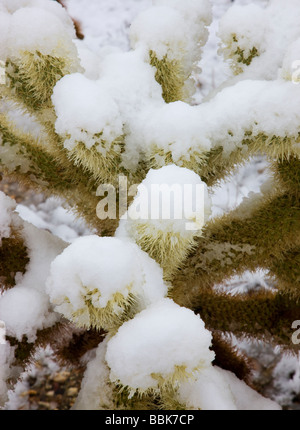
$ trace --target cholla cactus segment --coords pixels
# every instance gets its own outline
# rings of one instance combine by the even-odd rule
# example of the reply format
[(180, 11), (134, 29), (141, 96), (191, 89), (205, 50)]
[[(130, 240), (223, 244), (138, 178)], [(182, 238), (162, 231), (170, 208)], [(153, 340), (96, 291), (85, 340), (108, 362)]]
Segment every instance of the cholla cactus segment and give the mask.
[(17, 59), (13, 59), (11, 58), (6, 61), (6, 75), (7, 83), (12, 90), (15, 97), (16, 97), (32, 109), (39, 109), (46, 106), (49, 102), (52, 89), (58, 80), (66, 73), (68, 69), (65, 62), (62, 58), (58, 58), (52, 55), (44, 55), (37, 51), (33, 53), (26, 51)]
[(115, 238), (92, 236), (88, 236), (76, 240), (60, 255), (52, 263), (50, 276), (47, 282), (47, 290), (56, 311), (61, 313), (79, 326), (88, 328), (93, 327), (108, 329), (112, 329), (119, 326), (123, 321), (132, 316), (138, 310), (166, 295), (167, 289), (162, 280), (162, 272), (158, 265), (146, 255), (134, 244)]
[[(58, 82), (54, 89), (52, 99), (57, 116), (56, 125), (56, 130), (59, 135), (69, 135), (65, 142), (65, 147), (70, 150), (74, 148), (78, 143), (83, 142), (88, 150), (95, 145), (98, 138), (111, 144), (118, 136), (122, 135), (122, 123), (118, 106), (111, 95), (103, 84), (89, 79), (78, 73), (66, 76)], [(100, 147), (98, 152), (102, 153)]]
[(71, 42), (75, 34), (71, 24), (66, 27), (65, 22), (55, 14), (37, 5), (37, 7), (26, 7), (16, 10), (11, 16), (9, 47), (9, 57), (16, 57), (23, 52), (33, 52), (38, 51), (45, 55), (49, 55), (55, 53), (60, 58), (69, 51), (70, 53), (75, 52), (75, 45)]
[(298, 24), (300, 17), (300, 4), (295, 0), (287, 0), (283, 9), (281, 0), (270, 0), (264, 8), (253, 4), (242, 6), (234, 4), (224, 15), (220, 21), (218, 34), (221, 39), (221, 47), (220, 51), (230, 63), (234, 73), (239, 75), (238, 79), (277, 79), (278, 75), (278, 69), (281, 67), (283, 59), (290, 44), (300, 37), (300, 32)]
[(219, 36), (222, 41), (222, 52), (226, 60), (230, 60), (232, 68), (235, 74), (243, 73), (244, 68), (250, 65), (253, 59), (261, 54), (265, 49), (263, 45), (264, 41), (265, 23), (266, 18), (264, 9), (256, 5), (251, 4), (245, 7), (236, 5), (230, 8), (222, 18), (219, 29)]
[(138, 120), (135, 126), (135, 134), (140, 137), (145, 144), (145, 152), (152, 168), (159, 168), (169, 164), (175, 164), (181, 167), (185, 167), (197, 171), (206, 158), (206, 154), (211, 150), (212, 144), (209, 135), (205, 135), (203, 122), (199, 110), (181, 101), (171, 103), (158, 105), (153, 109), (148, 110), (146, 120), (142, 117), (144, 125)]
[(80, 164), (94, 175), (95, 179), (110, 179), (116, 171), (119, 164), (123, 146), (123, 124), (119, 108), (117, 104), (102, 82), (98, 82), (90, 80), (78, 73), (66, 76), (58, 82), (54, 89), (52, 99), (57, 117), (55, 126), (56, 132), (64, 138), (64, 146), (69, 152), (69, 156), (76, 164)]
[(138, 187), (138, 192), (133, 202), (124, 216), (116, 235), (128, 235), (145, 251), (163, 267), (165, 279), (172, 274), (182, 263), (194, 244), (194, 238), (201, 235), (201, 230), (209, 217), (211, 204), (206, 185), (195, 173), (185, 168), (181, 168), (174, 165), (170, 165), (157, 170), (151, 169), (144, 180)]
[[(210, 134), (215, 147), (223, 146), (223, 156), (229, 155), (239, 148), (247, 152), (249, 148), (250, 153), (264, 152), (273, 159), (282, 159), (283, 155), (299, 154), (299, 126), (297, 105), (300, 94), (298, 88), (290, 82), (279, 79), (275, 81), (244, 80), (229, 88), (223, 89), (210, 103), (210, 109), (206, 111), (207, 122), (202, 125), (208, 130), (203, 133)], [(216, 129), (212, 130), (211, 115), (214, 110), (214, 116), (220, 118)], [(230, 98), (231, 109), (226, 111), (225, 105)], [(228, 134), (222, 144), (221, 133)], [(250, 113), (248, 106), (253, 106)], [(198, 108), (202, 111), (204, 104)], [(274, 117), (278, 118), (278, 121), (274, 121)], [(296, 119), (291, 122), (291, 118)]]
[(155, 81), (155, 71), (146, 60), (144, 51), (140, 49), (134, 51), (111, 53), (104, 58), (101, 64), (100, 77), (97, 83), (103, 91), (103, 99), (99, 101), (104, 119), (108, 118), (105, 112), (106, 106), (103, 102), (108, 98), (108, 106), (111, 107), (111, 99), (117, 104), (119, 112), (117, 121), (114, 113), (107, 127), (118, 129), (121, 120), (124, 125), (120, 135), (124, 136), (125, 144), (121, 149), (121, 163), (119, 168), (126, 169), (128, 175), (137, 170), (140, 162), (145, 162), (142, 158), (144, 147), (144, 143), (137, 134), (135, 125), (137, 124), (139, 115), (144, 116), (144, 111), (148, 112), (151, 105), (163, 103), (161, 86)]
[(141, 394), (151, 391), (163, 391), (171, 387), (175, 388), (186, 378), (193, 377), (193, 373), (210, 365), (214, 357), (214, 353), (210, 350), (211, 338), (210, 332), (205, 329), (203, 321), (191, 311), (176, 304), (170, 299), (165, 298), (150, 306), (138, 314), (131, 320), (124, 323), (119, 329), (115, 336), (110, 339), (107, 346), (106, 361), (111, 370), (110, 377), (112, 382), (116, 382), (129, 389), (133, 395), (136, 391)]
[(169, 164), (175, 164), (180, 167), (185, 167), (194, 171), (205, 180), (209, 172), (218, 179), (224, 170), (229, 174), (233, 164), (240, 163), (248, 157), (263, 152), (273, 160), (280, 160), (285, 156), (299, 156), (299, 127), (300, 119), (298, 109), (298, 101), (300, 96), (299, 87), (288, 81), (280, 79), (274, 81), (254, 80), (243, 80), (229, 87), (225, 87), (212, 99), (198, 106), (192, 106), (180, 101), (167, 104), (159, 103), (151, 105), (137, 114), (135, 123), (130, 125), (131, 135), (125, 139), (126, 145), (133, 146), (134, 140), (143, 142), (143, 149), (149, 164), (153, 168), (159, 168)]
[(61, 6), (44, 1), (25, 1), (20, 4), (16, 2), (5, 3), (0, 19), (6, 20), (6, 34), (0, 34), (1, 42), (6, 48), (0, 59), (6, 63), (6, 83), (13, 91), (16, 97), (32, 110), (36, 110), (49, 105), (52, 91), (54, 86), (59, 79), (66, 74), (81, 70), (75, 44), (73, 42), (75, 34), (72, 22)]
[(206, 26), (210, 24), (211, 20), (211, 8), (209, 2), (189, 0), (188, 2), (178, 1), (174, 2), (166, 0), (164, 1), (155, 1), (153, 7), (141, 13), (132, 24), (130, 32), (130, 37), (133, 48), (142, 47), (149, 52), (149, 56), (150, 64), (156, 67), (157, 71), (156, 76), (157, 81), (161, 84), (165, 101), (170, 102), (178, 100), (188, 100), (193, 92), (189, 80), (193, 71), (197, 70), (197, 62), (199, 62), (201, 53), (201, 48), (205, 43), (207, 39), (208, 33)]
[[(212, 150), (213, 146), (212, 134), (206, 131), (210, 126), (212, 117), (207, 111), (208, 117), (204, 119), (203, 112), (195, 106), (191, 106), (181, 101), (176, 101), (168, 104), (160, 102), (151, 104), (148, 107), (137, 113), (136, 121), (130, 125), (130, 135), (126, 137), (125, 141), (126, 145), (132, 147), (135, 142), (142, 142), (143, 146), (140, 150), (144, 152), (149, 167), (156, 169), (172, 164), (192, 170), (198, 173), (201, 171), (201, 167), (206, 164), (207, 154)], [(126, 148), (125, 153), (129, 150)]]

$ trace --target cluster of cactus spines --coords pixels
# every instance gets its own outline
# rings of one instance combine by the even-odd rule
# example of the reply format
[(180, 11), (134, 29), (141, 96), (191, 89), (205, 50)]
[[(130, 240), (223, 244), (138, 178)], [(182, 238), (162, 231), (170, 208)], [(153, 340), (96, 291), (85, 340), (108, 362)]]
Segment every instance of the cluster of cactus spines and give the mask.
[[(186, 160), (180, 159), (180, 166), (193, 170), (210, 188), (231, 174), (237, 165), (247, 162), (251, 156), (262, 153), (268, 157), (274, 178), (264, 192), (247, 198), (239, 207), (220, 217), (207, 221), (200, 234), (196, 235), (176, 263), (176, 270), (168, 271), (167, 267), (175, 263), (170, 260), (176, 234), (164, 235), (161, 249), (165, 249), (169, 259), (164, 264), (165, 276), (170, 283), (169, 296), (178, 304), (199, 313), (213, 335), (213, 349), (216, 355), (215, 363), (226, 369), (232, 370), (241, 378), (249, 382), (249, 363), (224, 341), (220, 333), (232, 333), (237, 336), (264, 339), (292, 351), (297, 348), (291, 341), (291, 322), (299, 318), (300, 298), (299, 279), (300, 256), (299, 161), (299, 138), (255, 132), (251, 129), (245, 131), (239, 146), (229, 154), (225, 154), (221, 145), (207, 152), (194, 147)], [(114, 236), (119, 220), (99, 220), (96, 214), (98, 186), (108, 181), (116, 185), (119, 173), (131, 175), (132, 183), (138, 176), (141, 182), (150, 169), (174, 163), (172, 153), (154, 145), (141, 164), (140, 172), (133, 174), (120, 167), (120, 156), (126, 143), (122, 135), (108, 147), (101, 139), (101, 132), (93, 137), (95, 143), (107, 149), (104, 156), (92, 146), (90, 150), (80, 142), (69, 152), (63, 145), (68, 136), (59, 136), (55, 130), (56, 115), (51, 100), (54, 86), (66, 74), (81, 71), (78, 60), (67, 51), (63, 55), (45, 54), (37, 50), (22, 52), (18, 58), (7, 58), (5, 66), (7, 82), (0, 86), (1, 102), (12, 110), (25, 112), (40, 128), (40, 137), (22, 129), (11, 118), (9, 113), (0, 112), (0, 163), (2, 172), (23, 184), (47, 195), (59, 196), (94, 228), (100, 236)], [(59, 358), (74, 365), (74, 357), (81, 357), (100, 343), (105, 336), (97, 312), (92, 311), (91, 326), (79, 329), (67, 320), (47, 329), (38, 331), (35, 344), (7, 336), (10, 345), (15, 348), (15, 364), (26, 365), (37, 347), (50, 343)], [(30, 259), (21, 221), (11, 227), (10, 237), (2, 239), (0, 250), (0, 290), (14, 288), (16, 273), (25, 273)], [(166, 103), (187, 100), (186, 82), (190, 77), (176, 56), (159, 58), (154, 49), (149, 49), (149, 62), (156, 70), (155, 78), (162, 88), (162, 95)], [(259, 268), (268, 270), (276, 285), (277, 291), (235, 296), (217, 292), (213, 287), (247, 270), (254, 271)], [(161, 393), (146, 393), (144, 397), (136, 394), (129, 399), (126, 387), (111, 386), (116, 408), (158, 408), (171, 406), (178, 409), (184, 407), (174, 401), (172, 379), (170, 375), (170, 382), (160, 381)], [(246, 52), (239, 44), (237, 36), (233, 35), (225, 47), (225, 57), (230, 57), (235, 73), (241, 74), (260, 53), (256, 46)], [(161, 264), (165, 257), (152, 252), (151, 231), (145, 228), (135, 231), (136, 242)], [(101, 322), (112, 315), (108, 308), (108, 315), (101, 315)], [(160, 240), (156, 232), (153, 240)], [(132, 318), (134, 311), (127, 317)]]
[[(46, 107), (50, 102), (52, 90), (58, 80), (62, 78), (69, 71), (65, 67), (63, 59), (41, 54), (40, 52), (36, 51), (35, 53), (27, 52), (23, 54), (19, 61), (14, 63), (12, 59), (8, 59), (6, 63), (6, 75), (9, 87), (10, 87), (15, 97), (25, 102), (27, 106), (33, 110), (38, 110)], [(36, 85), (38, 81), (39, 86)]]

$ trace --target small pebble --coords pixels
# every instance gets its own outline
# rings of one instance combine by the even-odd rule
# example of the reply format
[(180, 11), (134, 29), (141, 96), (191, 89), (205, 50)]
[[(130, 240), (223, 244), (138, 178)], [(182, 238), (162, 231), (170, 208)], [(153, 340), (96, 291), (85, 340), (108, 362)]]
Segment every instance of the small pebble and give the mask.
[(61, 383), (67, 382), (66, 381), (70, 376), (70, 372), (64, 371), (59, 373), (58, 373), (52, 378), (54, 382)]
[(77, 396), (78, 392), (78, 388), (76, 387), (70, 387), (67, 392), (67, 396), (70, 397), (72, 397)]

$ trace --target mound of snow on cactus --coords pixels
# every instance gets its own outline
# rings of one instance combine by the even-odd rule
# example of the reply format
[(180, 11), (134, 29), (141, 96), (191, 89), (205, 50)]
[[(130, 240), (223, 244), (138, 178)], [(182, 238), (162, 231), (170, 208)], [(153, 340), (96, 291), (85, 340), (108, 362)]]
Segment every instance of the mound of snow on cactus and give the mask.
[(103, 310), (108, 306), (112, 306), (111, 313), (116, 316), (120, 316), (124, 310), (122, 305), (133, 296), (142, 308), (147, 305), (164, 297), (167, 292), (167, 288), (162, 279), (162, 269), (135, 244), (123, 241), (117, 238), (107, 237), (100, 237), (93, 235), (77, 239), (54, 260), (51, 266), (51, 273), (47, 283), (47, 290), (56, 311), (60, 312), (70, 319), (74, 319), (76, 312), (75, 322), (86, 327), (91, 325), (90, 314), (90, 308), (94, 309)]
[(119, 329), (116, 335), (109, 340), (107, 348), (106, 359), (111, 371), (111, 381), (119, 382), (124, 386), (130, 387), (133, 391), (137, 390), (142, 392), (151, 389), (156, 389), (168, 383), (175, 383), (179, 380), (193, 374), (196, 369), (208, 367), (214, 358), (214, 353), (209, 349), (211, 344), (211, 333), (205, 329), (203, 321), (190, 310), (179, 306), (170, 299), (165, 298), (150, 306), (138, 314), (131, 320), (124, 323)]

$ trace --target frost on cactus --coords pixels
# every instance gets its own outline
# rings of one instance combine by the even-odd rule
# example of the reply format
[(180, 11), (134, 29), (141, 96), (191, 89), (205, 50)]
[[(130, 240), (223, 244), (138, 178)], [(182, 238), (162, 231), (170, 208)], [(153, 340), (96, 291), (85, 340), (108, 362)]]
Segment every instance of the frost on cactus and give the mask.
[(100, 238), (96, 236), (88, 236), (78, 239), (63, 251), (52, 263), (50, 276), (47, 282), (47, 291), (56, 310), (81, 327), (93, 327), (113, 330), (135, 314), (138, 310), (142, 309), (167, 294), (167, 289), (162, 280), (162, 272), (158, 265), (134, 244), (115, 238)]
[[(267, 5), (232, 5), (219, 22), (220, 51), (233, 70), (233, 75), (197, 105), (193, 96), (202, 50), (208, 38), (213, 6), (206, 0), (154, 0), (151, 7), (137, 15), (129, 30), (130, 48), (126, 53), (115, 49), (103, 49), (97, 54), (77, 40), (72, 22), (65, 9), (52, 0), (1, 0), (0, 5), (0, 58), (5, 70), (0, 86), (0, 171), (24, 185), (47, 196), (58, 196), (66, 207), (88, 223), (90, 234), (68, 243), (23, 221), (15, 211), (16, 204), (0, 193), (0, 318), (7, 327), (7, 342), (0, 352), (0, 395), (3, 405), (7, 399), (7, 392), (38, 347), (50, 344), (59, 358), (86, 368), (81, 391), (73, 409), (155, 408), (228, 409), (260, 408), (277, 409), (274, 403), (263, 398), (248, 386), (250, 372), (248, 362), (226, 340), (224, 334), (261, 339), (293, 351), (291, 323), (299, 318), (299, 161), (300, 149), (299, 78), (300, 2), (295, 0), (270, 0)], [(236, 167), (258, 155), (265, 156), (272, 177), (258, 194), (249, 195), (239, 206), (218, 217), (211, 216), (211, 196), (219, 182), (230, 178)], [(242, 275), (260, 269), (274, 279), (274, 289), (247, 294), (229, 295), (217, 288)], [(116, 217), (98, 217), (102, 186), (113, 188), (118, 212)], [(124, 199), (120, 177), (125, 178), (130, 189)]]

